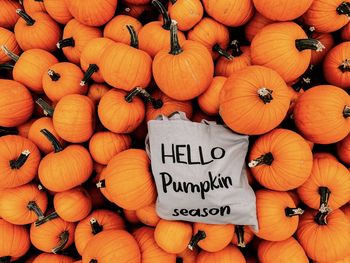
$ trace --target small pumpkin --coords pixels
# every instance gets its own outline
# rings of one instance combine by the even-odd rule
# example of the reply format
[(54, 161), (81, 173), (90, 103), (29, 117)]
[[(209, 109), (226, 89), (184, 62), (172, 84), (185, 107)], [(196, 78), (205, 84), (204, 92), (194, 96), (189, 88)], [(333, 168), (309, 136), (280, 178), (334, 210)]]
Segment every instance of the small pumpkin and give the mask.
[(28, 14), (31, 14), (37, 12), (46, 12), (45, 6), (43, 0), (38, 1), (36, 0), (22, 0), (19, 2), (22, 2), (24, 9)]
[(46, 11), (50, 16), (52, 18), (57, 22), (64, 25), (68, 23), (73, 17), (68, 9), (68, 7), (66, 1), (56, 0), (40, 0), (44, 2), (44, 6), (46, 10)]
[(259, 31), (264, 27), (269, 24), (273, 23), (273, 21), (263, 16), (263, 15), (256, 11), (254, 15), (244, 27), (245, 37), (250, 43), (252, 40)]
[(75, 262), (73, 258), (69, 256), (63, 255), (57, 255), (46, 253), (42, 253), (36, 257), (35, 258), (32, 263), (48, 263), (46, 262), (55, 263), (73, 263)]
[(245, 263), (246, 261), (242, 253), (238, 248), (230, 245), (225, 248), (219, 251), (211, 253), (204, 250), (199, 253), (197, 257), (196, 262), (201, 263), (209, 263), (213, 262), (222, 263), (231, 263), (229, 262)]
[[(337, 155), (341, 161), (348, 165), (350, 164), (350, 135), (347, 135), (343, 140), (339, 141), (336, 145), (336, 149)], [(335, 156), (334, 158), (336, 159)]]
[(107, 84), (101, 83), (94, 83), (90, 85), (89, 88), (87, 95), (93, 102), (95, 105), (99, 103), (100, 99), (110, 90), (110, 88)]
[(21, 8), (21, 6), (18, 1), (14, 0), (8, 0), (6, 1), (0, 1), (0, 27), (4, 28), (11, 29), (15, 26), (16, 23), (19, 18), (17, 14), (16, 15), (16, 10)]
[(135, 210), (131, 210), (123, 209), (123, 212), (126, 219), (128, 223), (132, 224), (133, 225), (139, 225), (137, 224), (141, 223), (138, 218), (136, 214), (136, 211)]
[(234, 235), (231, 243), (239, 247), (244, 248), (252, 241), (255, 235), (254, 235), (253, 231), (249, 227), (242, 225), (235, 225)]
[(156, 207), (154, 203), (153, 204), (146, 206), (143, 207), (136, 210), (136, 215), (140, 221), (144, 224), (148, 226), (155, 227), (158, 223), (160, 219), (156, 211)]
[[(22, 136), (23, 137), (28, 138), (28, 133), (31, 126), (36, 120), (37, 119), (33, 118), (31, 119), (30, 119), (26, 122), (18, 126), (17, 125), (16, 132), (14, 133), (9, 133), (12, 134), (17, 134), (18, 131), (18, 135)], [(11, 131), (11, 128), (10, 129)]]
[(187, 31), (194, 27), (197, 23), (201, 21), (202, 17), (203, 17), (204, 9), (201, 3), (201, 1), (197, 0), (170, 0), (169, 3), (168, 8), (169, 16), (173, 19), (178, 22), (178, 26), (179, 30), (183, 31)]
[(333, 35), (329, 33), (321, 33), (315, 32), (314, 27), (309, 27), (312, 29), (310, 35), (309, 33), (309, 37), (318, 40), (323, 44), (324, 48), (323, 52), (318, 52), (314, 50), (311, 51), (311, 58), (310, 65), (320, 65), (323, 61), (326, 56), (333, 47), (335, 45), (335, 41)]
[[(20, 48), (16, 40), (14, 33), (4, 28), (0, 27), (0, 46), (5, 46), (12, 52), (16, 55), (19, 55), (20, 51)], [(0, 53), (0, 63), (3, 63), (11, 61), (11, 57), (10, 59), (3, 51), (1, 55)]]

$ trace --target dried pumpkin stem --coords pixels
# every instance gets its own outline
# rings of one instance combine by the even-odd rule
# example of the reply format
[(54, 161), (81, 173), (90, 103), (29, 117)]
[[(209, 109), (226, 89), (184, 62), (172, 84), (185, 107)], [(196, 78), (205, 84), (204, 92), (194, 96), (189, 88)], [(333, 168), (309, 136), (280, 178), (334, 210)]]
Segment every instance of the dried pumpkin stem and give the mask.
[(350, 3), (345, 1), (343, 2), (337, 7), (336, 12), (340, 15), (347, 15), (345, 16), (350, 17)]
[(338, 68), (339, 69), (344, 73), (346, 72), (350, 72), (350, 60), (346, 59), (345, 59)]
[(103, 232), (103, 226), (99, 224), (97, 220), (95, 219), (97, 218), (91, 218), (89, 222), (90, 222), (91, 230), (92, 230), (92, 234), (96, 235), (97, 234), (101, 232), (102, 230)]
[(71, 38), (68, 38), (58, 41), (56, 45), (58, 49), (61, 49), (65, 47), (74, 47), (75, 45), (75, 39), (74, 41), (73, 37), (69, 37)]
[(133, 47), (138, 49), (139, 45), (138, 37), (134, 27), (131, 25), (126, 25), (127, 28), (130, 34), (130, 38), (131, 40), (130, 45)]
[(343, 114), (344, 118), (346, 118), (350, 117), (350, 107), (346, 105), (343, 110)]
[(189, 249), (193, 251), (193, 250), (197, 245), (200, 241), (206, 238), (206, 233), (203, 231), (199, 230), (192, 238), (189, 243), (188, 246)]
[(146, 101), (152, 104), (152, 105), (154, 109), (158, 109), (162, 107), (163, 105), (163, 103), (161, 99), (156, 99), (151, 96), (146, 90), (141, 88), (142, 87), (136, 87), (130, 91), (125, 97), (125, 100), (129, 103), (131, 103), (134, 98), (135, 97), (139, 95)]
[(63, 148), (61, 144), (53, 134), (46, 129), (41, 129), (40, 131), (51, 143), (54, 149), (55, 154), (56, 153), (59, 152), (63, 150)]
[(171, 49), (169, 53), (169, 54), (176, 55), (177, 55), (183, 52), (183, 50), (180, 46), (178, 38), (177, 29), (178, 31), (177, 22), (174, 20), (172, 20), (171, 27), (170, 26), (171, 36)]
[(271, 165), (273, 163), (274, 159), (274, 158), (271, 152), (267, 152), (269, 153), (264, 154), (257, 158), (249, 162), (248, 165), (251, 168), (253, 168), (260, 165)]
[(318, 190), (320, 197), (320, 206), (319, 211), (322, 213), (328, 212), (330, 211), (330, 207), (329, 209), (328, 204), (331, 192), (328, 187), (322, 187), (324, 186), (318, 188), (320, 189)]
[(91, 78), (94, 73), (99, 71), (99, 67), (95, 64), (90, 64), (88, 68), (83, 77), (82, 81), (80, 82), (80, 86), (85, 86), (86, 84)]
[(17, 9), (16, 12), (22, 19), (24, 19), (27, 25), (30, 26), (34, 25), (36, 21), (31, 17), (23, 10), (21, 9)]
[(230, 54), (234, 57), (237, 57), (243, 54), (242, 49), (241, 51), (240, 45), (238, 40), (233, 40), (230, 44), (230, 46), (232, 50), (232, 54)]
[(48, 73), (49, 78), (50, 77), (52, 81), (58, 81), (60, 78), (61, 77), (60, 74), (59, 74), (54, 71), (50, 69), (49, 68), (47, 75)]
[(167, 30), (170, 30), (171, 24), (171, 20), (167, 11), (163, 4), (160, 1), (156, 0), (152, 0), (152, 5), (155, 6), (158, 11), (162, 16), (163, 20), (163, 25), (162, 27)]
[(327, 217), (329, 212), (321, 213), (323, 212), (318, 212), (315, 217), (314, 220), (318, 225), (327, 225)]
[(10, 263), (11, 261), (11, 257), (9, 256), (3, 256), (5, 257), (0, 257), (0, 263)]
[(97, 184), (96, 182), (96, 186), (99, 190), (101, 188), (105, 188), (106, 187), (105, 182), (105, 180), (103, 180), (99, 181)]
[(15, 160), (10, 160), (10, 165), (11, 169), (19, 169), (24, 165), (30, 154), (30, 152), (27, 148), (27, 150), (22, 151), (18, 158)]
[(5, 55), (11, 59), (16, 62), (19, 60), (19, 56), (14, 53), (10, 50), (4, 45), (3, 46), (2, 44), (1, 49), (5, 54)]
[(242, 225), (235, 225), (235, 233), (237, 237), (238, 243), (238, 247), (242, 247), (242, 248), (246, 247), (246, 244), (244, 238), (244, 226)]
[(16, 135), (18, 134), (18, 130), (16, 128), (12, 127), (4, 127), (0, 126), (0, 138), (1, 136), (12, 135)]
[(14, 66), (13, 64), (7, 63), (3, 63), (5, 64), (0, 64), (0, 69), (11, 70), (13, 70)]
[(36, 104), (40, 106), (40, 107), (43, 111), (44, 115), (47, 116), (52, 117), (54, 112), (54, 108), (50, 105), (44, 100), (42, 98), (38, 98), (36, 101)]
[(258, 89), (257, 93), (259, 97), (263, 102), (265, 104), (270, 103), (273, 99), (272, 95), (273, 91), (274, 90), (271, 90), (265, 87), (261, 87), (263, 88)]
[(285, 215), (288, 217), (296, 216), (298, 215), (302, 215), (304, 212), (304, 210), (300, 208), (291, 208), (287, 207), (286, 209), (285, 207)]
[(309, 88), (312, 86), (312, 76), (314, 69), (314, 65), (310, 65), (308, 69), (300, 78), (296, 83), (292, 84), (292, 88), (297, 92), (298, 92), (302, 89)]
[(55, 212), (52, 213), (44, 217), (39, 220), (37, 220), (34, 224), (35, 227), (37, 227), (47, 222), (59, 217), (57, 213)]
[(35, 201), (29, 201), (27, 205), (27, 207), (29, 210), (34, 212), (38, 218), (38, 220), (40, 220), (44, 218), (45, 217), (42, 211)]
[(221, 48), (219, 44), (215, 44), (213, 48), (213, 51), (215, 51), (219, 53), (219, 55), (224, 57), (229, 60), (232, 60), (233, 58), (233, 56), (228, 53), (228, 52)]
[(52, 249), (52, 253), (56, 254), (61, 251), (63, 250), (67, 243), (69, 239), (69, 232), (67, 231), (62, 232), (59, 236), (59, 240), (60, 239), (59, 243), (56, 247)]
[(324, 50), (325, 48), (325, 46), (318, 40), (310, 38), (306, 39), (299, 39), (295, 40), (295, 45), (298, 50), (301, 51), (308, 49), (315, 50), (316, 52), (320, 52)]

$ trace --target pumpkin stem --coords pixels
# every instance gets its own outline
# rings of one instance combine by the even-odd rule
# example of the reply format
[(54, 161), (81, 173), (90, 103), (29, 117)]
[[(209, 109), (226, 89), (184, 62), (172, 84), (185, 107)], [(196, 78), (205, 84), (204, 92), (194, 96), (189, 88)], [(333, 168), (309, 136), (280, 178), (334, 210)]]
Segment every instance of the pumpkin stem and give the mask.
[(36, 21), (31, 17), (24, 11), (21, 9), (17, 9), (16, 12), (22, 19), (24, 19), (27, 25), (30, 26), (34, 25)]
[(27, 149), (27, 150), (22, 151), (18, 158), (15, 160), (10, 160), (10, 165), (11, 169), (20, 169), (24, 164), (28, 158), (31, 152)]
[(63, 148), (61, 144), (53, 134), (46, 129), (41, 129), (40, 131), (51, 143), (54, 149), (55, 154), (56, 153), (59, 152), (63, 150)]
[(177, 55), (183, 52), (183, 50), (180, 46), (178, 38), (177, 29), (178, 29), (177, 24), (178, 23), (174, 20), (172, 20), (171, 27), (170, 26), (171, 38), (171, 49), (169, 53), (169, 54), (176, 55)]
[(2, 44), (1, 49), (5, 54), (7, 56), (11, 59), (16, 62), (19, 60), (19, 56), (15, 54), (11, 51), (4, 45), (3, 46)]
[(230, 54), (234, 57), (237, 57), (243, 54), (242, 49), (241, 51), (240, 45), (238, 40), (233, 40), (230, 44), (230, 46), (232, 50), (232, 54)]
[(60, 78), (61, 77), (60, 74), (59, 74), (54, 71), (50, 69), (48, 70), (48, 74), (52, 81), (58, 81)]
[(103, 180), (99, 181), (97, 184), (96, 182), (96, 186), (99, 190), (101, 188), (105, 188), (106, 187), (105, 182), (105, 180)]
[(131, 40), (131, 41), (130, 45), (135, 48), (138, 49), (139, 45), (138, 37), (134, 27), (131, 25), (126, 25), (127, 28), (130, 34)]
[(296, 216), (298, 215), (302, 215), (305, 211), (303, 209), (299, 208), (291, 208), (287, 207), (286, 209), (285, 207), (285, 215), (288, 217)]
[(343, 2), (338, 6), (336, 10), (339, 15), (347, 15), (345, 16), (350, 17), (350, 3), (345, 1)]
[(263, 87), (259, 89), (258, 88), (257, 94), (258, 92), (259, 97), (263, 102), (265, 104), (270, 103), (273, 99), (272, 95), (273, 91), (273, 90), (268, 89), (264, 87)]
[(16, 135), (18, 134), (18, 130), (16, 128), (12, 127), (4, 127), (0, 126), (0, 138), (1, 136), (12, 135)]
[(339, 69), (343, 72), (341, 73), (350, 72), (350, 60), (346, 59), (345, 59), (338, 68)]
[(159, 13), (162, 15), (163, 19), (163, 25), (162, 27), (167, 30), (170, 30), (171, 24), (171, 20), (167, 11), (163, 4), (160, 1), (156, 0), (152, 0), (152, 5), (155, 6)]
[(199, 230), (192, 238), (189, 243), (188, 246), (188, 247), (192, 252), (193, 250), (197, 245), (200, 241), (206, 238), (206, 233), (203, 231)]
[(176, 0), (170, 0), (170, 1), (172, 4), (173, 5), (178, 1)]
[(11, 256), (3, 256), (5, 257), (0, 257), (0, 263), (10, 263), (11, 261)]
[(81, 82), (80, 81), (80, 86), (85, 86), (87, 82), (91, 79), (91, 77), (94, 73), (99, 71), (99, 67), (95, 64), (90, 64), (86, 72), (85, 73), (83, 78)]
[(95, 259), (91, 259), (89, 263), (97, 263), (99, 262)]
[(75, 45), (75, 39), (74, 41), (73, 37), (69, 37), (71, 38), (68, 38), (58, 41), (56, 45), (58, 49), (61, 49), (65, 47), (74, 47)]
[(62, 232), (59, 236), (60, 240), (58, 244), (55, 248), (52, 249), (52, 253), (56, 254), (61, 251), (63, 250), (63, 249), (66, 245), (69, 239), (69, 232), (67, 231)]
[(233, 58), (233, 56), (231, 55), (226, 51), (219, 46), (221, 45), (215, 44), (213, 48), (213, 52), (214, 51), (218, 52), (220, 56), (222, 56), (229, 60), (232, 60)]
[(34, 223), (34, 226), (37, 227), (47, 222), (59, 217), (57, 213), (55, 212), (52, 213), (38, 220)]
[(344, 118), (350, 117), (350, 106), (345, 105), (347, 106), (344, 107), (343, 114)]
[(125, 100), (129, 103), (131, 103), (134, 97), (138, 95), (139, 95), (146, 101), (152, 104), (152, 105), (154, 109), (158, 109), (162, 107), (163, 105), (163, 103), (161, 99), (156, 99), (151, 96), (146, 90), (141, 88), (142, 87), (136, 87), (130, 91), (126, 96), (125, 94)]
[(52, 117), (54, 112), (54, 108), (50, 105), (44, 100), (42, 98), (38, 98), (36, 101), (36, 104), (40, 106), (40, 107), (43, 111), (44, 115), (47, 116)]
[(38, 220), (40, 220), (44, 218), (44, 215), (42, 211), (35, 201), (29, 201), (27, 205), (27, 207), (29, 210), (34, 212), (38, 218)]
[(325, 213), (319, 212), (318, 212), (315, 217), (314, 220), (318, 225), (327, 225), (327, 220), (328, 212), (323, 212)]
[(97, 220), (95, 218), (91, 218), (89, 222), (90, 222), (90, 225), (92, 230), (92, 234), (96, 235), (97, 234), (101, 232), (102, 230), (103, 232), (103, 226), (99, 224)]
[(317, 51), (315, 52), (320, 52), (324, 50), (325, 48), (325, 46), (318, 40), (310, 38), (306, 39), (299, 39), (295, 40), (295, 42), (296, 48), (300, 51), (304, 51), (302, 50), (309, 49)]
[(330, 211), (330, 207), (329, 209), (328, 204), (331, 192), (328, 187), (324, 187), (323, 186), (319, 187), (319, 192), (318, 190), (320, 197), (320, 206), (319, 210), (321, 213), (325, 213)]
[(3, 63), (5, 64), (0, 64), (0, 69), (9, 70), (13, 70), (14, 66), (13, 64), (7, 63)]
[(314, 69), (314, 65), (310, 65), (307, 71), (300, 77), (298, 81), (291, 86), (296, 92), (298, 92), (302, 89), (306, 89), (311, 87), (312, 85), (312, 76)]
[(253, 168), (260, 165), (271, 165), (273, 163), (274, 159), (274, 158), (271, 152), (264, 154), (257, 158), (253, 160), (248, 163), (248, 167)]
[(235, 225), (235, 233), (237, 237), (238, 243), (238, 247), (239, 247), (243, 248), (247, 246), (246, 245), (244, 238), (244, 226), (242, 225)]

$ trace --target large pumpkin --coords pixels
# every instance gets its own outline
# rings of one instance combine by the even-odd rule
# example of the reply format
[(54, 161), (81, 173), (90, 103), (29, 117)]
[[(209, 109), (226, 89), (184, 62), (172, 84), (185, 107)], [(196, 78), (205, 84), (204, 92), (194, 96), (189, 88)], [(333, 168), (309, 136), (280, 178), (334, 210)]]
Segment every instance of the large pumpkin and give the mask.
[(73, 18), (69, 10), (68, 9), (66, 1), (56, 0), (51, 0), (47, 1), (48, 0), (44, 1), (44, 6), (46, 10), (46, 11), (50, 16), (52, 18), (57, 22), (61, 24), (65, 24), (67, 23)]
[(238, 248), (231, 245), (230, 245), (225, 248), (219, 251), (211, 253), (203, 250), (198, 255), (196, 261), (198, 263), (209, 263), (213, 262), (220, 263), (229, 263), (233, 262), (238, 263), (245, 263), (246, 261), (242, 253)]
[(186, 31), (187, 31), (194, 27), (197, 23), (201, 21), (203, 14), (204, 9), (200, 0), (171, 0), (170, 2), (169, 0), (168, 11), (171, 18), (178, 22), (178, 26), (179, 30)]

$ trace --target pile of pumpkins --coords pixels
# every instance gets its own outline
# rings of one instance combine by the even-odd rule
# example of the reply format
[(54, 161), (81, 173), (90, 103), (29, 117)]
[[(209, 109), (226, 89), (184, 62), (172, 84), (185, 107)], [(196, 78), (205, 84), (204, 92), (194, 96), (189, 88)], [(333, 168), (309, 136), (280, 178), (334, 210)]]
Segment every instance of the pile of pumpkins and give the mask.
[[(94, 263), (174, 263), (285, 262), (350, 263), (350, 163), (350, 84), (350, 2), (342, 0), (111, 0), (0, 0), (0, 262), (69, 263), (73, 262)], [(157, 193), (144, 144), (148, 122), (161, 114), (168, 115), (180, 110), (193, 121), (213, 120), (226, 125), (235, 133), (250, 135), (250, 148), (246, 160), (249, 181), (255, 191), (259, 231), (240, 225), (217, 225), (165, 220), (158, 217), (155, 206)]]

